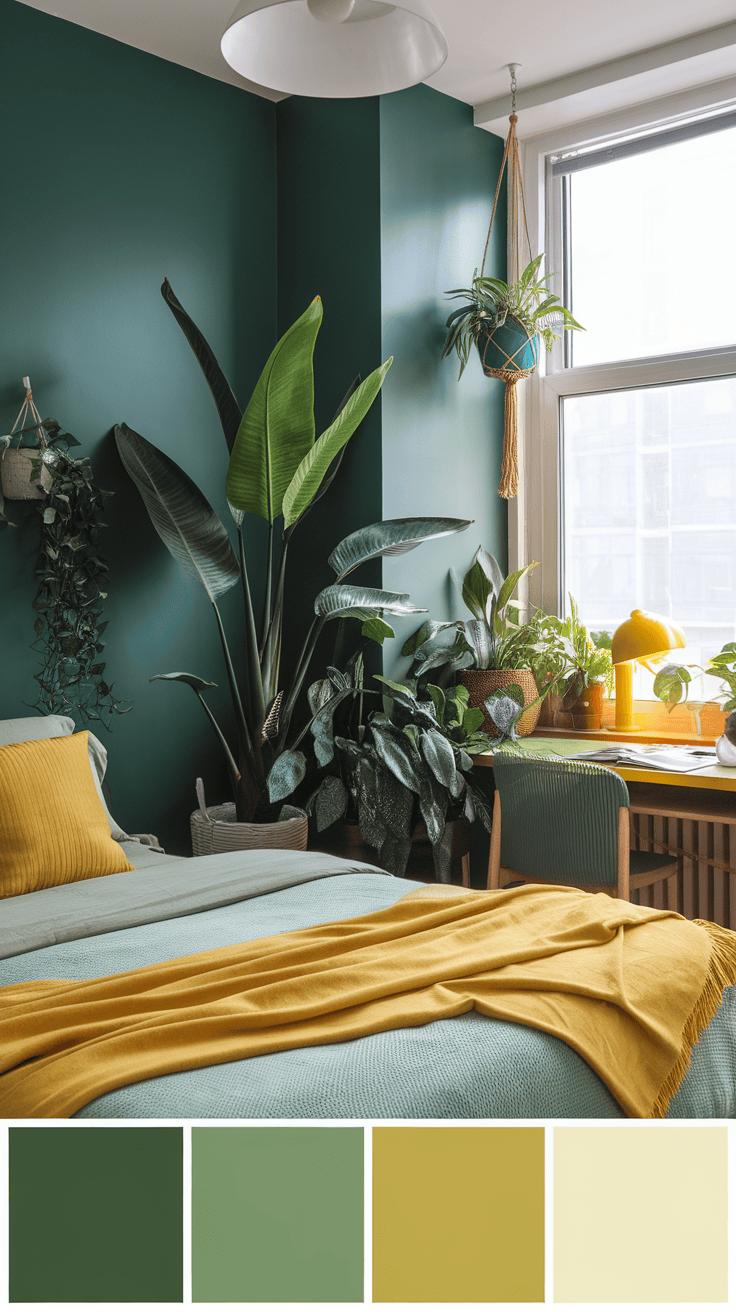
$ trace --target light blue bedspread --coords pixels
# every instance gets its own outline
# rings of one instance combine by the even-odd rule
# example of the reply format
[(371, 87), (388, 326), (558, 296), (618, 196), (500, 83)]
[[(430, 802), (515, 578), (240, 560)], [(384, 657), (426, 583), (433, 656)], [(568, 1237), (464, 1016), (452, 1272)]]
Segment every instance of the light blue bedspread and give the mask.
[[(622, 1110), (589, 1065), (561, 1041), (536, 1030), (472, 1014), (331, 1045), (277, 1053), (152, 1079), (108, 1093), (75, 1114), (80, 1118), (339, 1118), (380, 1119), (623, 1118)], [(195, 914), (52, 945), (0, 962), (0, 985), (35, 978), (94, 978), (225, 945), (375, 911), (389, 906), (416, 884), (367, 871), (328, 877)], [(736, 989), (728, 988), (718, 1014), (694, 1049), (691, 1067), (667, 1114), (672, 1118), (727, 1118), (736, 1115)]]

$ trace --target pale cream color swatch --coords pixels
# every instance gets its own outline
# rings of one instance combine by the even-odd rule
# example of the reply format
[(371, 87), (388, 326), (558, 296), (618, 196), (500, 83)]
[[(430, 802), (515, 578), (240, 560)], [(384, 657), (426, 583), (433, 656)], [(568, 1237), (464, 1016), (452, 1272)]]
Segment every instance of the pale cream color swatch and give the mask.
[(727, 1172), (727, 1128), (628, 1123), (613, 1127), (554, 1128), (554, 1301), (571, 1303), (726, 1302), (728, 1297)]

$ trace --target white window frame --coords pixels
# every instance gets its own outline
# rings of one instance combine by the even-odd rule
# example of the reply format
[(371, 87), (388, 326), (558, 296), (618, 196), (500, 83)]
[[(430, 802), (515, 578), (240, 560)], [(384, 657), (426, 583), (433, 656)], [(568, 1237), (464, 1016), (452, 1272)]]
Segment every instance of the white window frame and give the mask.
[[(551, 613), (565, 614), (561, 518), (562, 494), (561, 405), (563, 397), (736, 375), (736, 346), (570, 368), (564, 367), (562, 342), (558, 342), (524, 386), (520, 410), (520, 492), (509, 504), (508, 529), (509, 569), (517, 569), (533, 560), (539, 563), (527, 576), (528, 596), (522, 599)], [(533, 249), (546, 251), (545, 268), (553, 273), (551, 288), (563, 300), (560, 179), (551, 177), (551, 158), (681, 124), (736, 107), (736, 79), (729, 79), (591, 120), (570, 125), (520, 144), (528, 224)]]

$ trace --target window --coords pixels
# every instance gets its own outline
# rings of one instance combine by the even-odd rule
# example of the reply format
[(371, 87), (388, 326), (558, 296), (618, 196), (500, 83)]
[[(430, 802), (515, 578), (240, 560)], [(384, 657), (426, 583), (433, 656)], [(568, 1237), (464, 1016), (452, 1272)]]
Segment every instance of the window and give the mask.
[(553, 287), (588, 331), (567, 334), (532, 380), (526, 399), (526, 491), (510, 512), (511, 557), (542, 562), (530, 577), (531, 602), (564, 614), (567, 592), (574, 594), (588, 628), (614, 630), (635, 606), (661, 613), (684, 626), (690, 660), (702, 662), (736, 637), (736, 264), (733, 233), (736, 210), (736, 112), (727, 111), (652, 131), (645, 124), (580, 144), (573, 129), (526, 151), (526, 184), (542, 178), (546, 203), (536, 216), (539, 249), (547, 250), (546, 268), (556, 270)]

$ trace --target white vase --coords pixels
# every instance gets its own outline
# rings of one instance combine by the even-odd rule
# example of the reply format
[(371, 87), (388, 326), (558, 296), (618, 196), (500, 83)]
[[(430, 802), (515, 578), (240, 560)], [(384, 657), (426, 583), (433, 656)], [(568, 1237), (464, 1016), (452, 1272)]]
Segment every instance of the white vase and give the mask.
[(716, 740), (716, 754), (719, 764), (729, 767), (736, 767), (736, 746), (724, 734)]

